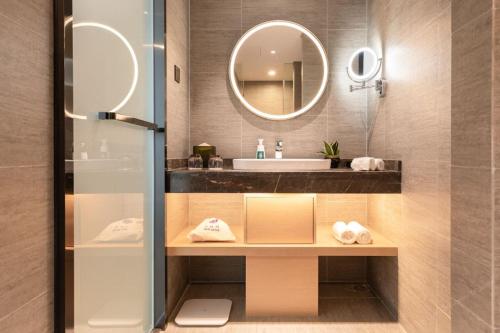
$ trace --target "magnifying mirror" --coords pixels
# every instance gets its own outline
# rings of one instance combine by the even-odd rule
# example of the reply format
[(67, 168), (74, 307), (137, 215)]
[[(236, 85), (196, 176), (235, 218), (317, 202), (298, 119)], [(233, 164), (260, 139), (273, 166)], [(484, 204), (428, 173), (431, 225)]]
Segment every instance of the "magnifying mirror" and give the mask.
[(375, 88), (381, 97), (385, 95), (385, 80), (376, 80), (374, 84), (368, 86), (367, 82), (373, 80), (381, 69), (382, 59), (378, 57), (374, 50), (368, 47), (362, 47), (353, 53), (349, 60), (347, 68), (347, 74), (351, 80), (359, 84), (360, 85), (350, 85), (350, 92), (357, 90), (369, 88)]
[(350, 58), (347, 69), (349, 75), (352, 80), (359, 83), (368, 81), (374, 78), (380, 70), (381, 58), (380, 60), (372, 49), (367, 47), (363, 47), (354, 52)]

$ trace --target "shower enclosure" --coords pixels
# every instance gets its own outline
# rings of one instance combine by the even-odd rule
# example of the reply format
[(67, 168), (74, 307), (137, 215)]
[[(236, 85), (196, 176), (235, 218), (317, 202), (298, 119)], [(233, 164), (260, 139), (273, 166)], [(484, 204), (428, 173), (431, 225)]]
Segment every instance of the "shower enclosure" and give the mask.
[(163, 0), (55, 0), (55, 125), (54, 129), (55, 231), (55, 291), (55, 331), (80, 333), (107, 332), (139, 333), (152, 331), (154, 327), (161, 327), (165, 320), (164, 195), (164, 176), (165, 110), (164, 103), (165, 87), (164, 63), (165, 59), (164, 28), (165, 9)]

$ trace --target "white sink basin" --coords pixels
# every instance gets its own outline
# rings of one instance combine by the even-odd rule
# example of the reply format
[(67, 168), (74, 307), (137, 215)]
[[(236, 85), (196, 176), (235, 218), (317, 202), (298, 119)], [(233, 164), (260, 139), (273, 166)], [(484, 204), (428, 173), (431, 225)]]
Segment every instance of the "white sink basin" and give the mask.
[(233, 159), (233, 169), (238, 170), (270, 170), (274, 171), (279, 170), (326, 170), (330, 169), (330, 159)]

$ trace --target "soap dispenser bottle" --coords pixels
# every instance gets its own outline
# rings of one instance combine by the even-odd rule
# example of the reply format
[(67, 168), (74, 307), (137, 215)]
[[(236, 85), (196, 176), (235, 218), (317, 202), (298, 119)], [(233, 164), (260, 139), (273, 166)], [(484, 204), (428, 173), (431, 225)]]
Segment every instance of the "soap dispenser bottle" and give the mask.
[(259, 138), (258, 140), (258, 144), (256, 154), (256, 159), (265, 159), (265, 148), (263, 142), (264, 139), (263, 138)]

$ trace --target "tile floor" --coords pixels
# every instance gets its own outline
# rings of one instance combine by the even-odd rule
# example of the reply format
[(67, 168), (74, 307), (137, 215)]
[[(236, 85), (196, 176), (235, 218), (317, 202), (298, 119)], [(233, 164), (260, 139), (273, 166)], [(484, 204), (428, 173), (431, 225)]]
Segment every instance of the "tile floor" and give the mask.
[(179, 304), (187, 299), (196, 298), (228, 298), (234, 301), (229, 323), (223, 327), (215, 328), (182, 328), (177, 326), (172, 321), (180, 306), (178, 306), (167, 326), (165, 333), (203, 333), (207, 332), (236, 333), (320, 333), (404, 333), (405, 331), (386, 309), (380, 300), (372, 292), (366, 284), (320, 284), (319, 316), (315, 318), (311, 317), (305, 318), (281, 318), (277, 317), (249, 318), (245, 316), (245, 294), (244, 284), (190, 284)]

